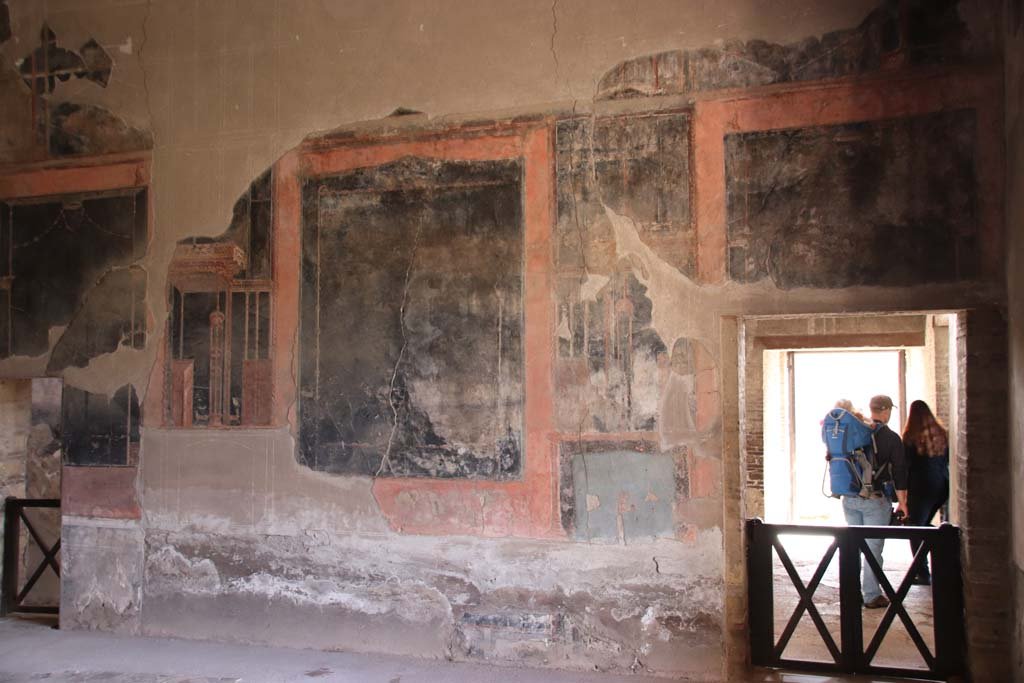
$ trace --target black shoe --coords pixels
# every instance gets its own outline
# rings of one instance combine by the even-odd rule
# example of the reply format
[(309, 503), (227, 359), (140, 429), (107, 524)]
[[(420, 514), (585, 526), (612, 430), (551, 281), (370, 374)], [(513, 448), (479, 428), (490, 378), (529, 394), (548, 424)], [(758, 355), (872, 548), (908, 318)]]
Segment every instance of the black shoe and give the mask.
[(919, 574), (915, 576), (913, 581), (913, 585), (927, 586), (931, 586), (931, 580), (929, 575)]
[(884, 608), (890, 605), (890, 601), (884, 595), (880, 595), (870, 601), (864, 603), (864, 606), (869, 609), (873, 609)]

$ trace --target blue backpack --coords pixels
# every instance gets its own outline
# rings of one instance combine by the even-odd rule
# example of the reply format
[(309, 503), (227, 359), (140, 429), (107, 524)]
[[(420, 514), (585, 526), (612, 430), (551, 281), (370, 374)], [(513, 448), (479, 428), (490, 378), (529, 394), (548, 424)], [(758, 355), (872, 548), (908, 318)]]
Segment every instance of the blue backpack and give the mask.
[(828, 413), (822, 423), (822, 439), (827, 449), (826, 456), (831, 493), (824, 493), (836, 498), (846, 495), (856, 495), (869, 498), (876, 490), (875, 483), (889, 467), (889, 462), (877, 470), (875, 464), (875, 456), (876, 448), (874, 440), (875, 429), (866, 425), (858, 418), (842, 408), (835, 408)]

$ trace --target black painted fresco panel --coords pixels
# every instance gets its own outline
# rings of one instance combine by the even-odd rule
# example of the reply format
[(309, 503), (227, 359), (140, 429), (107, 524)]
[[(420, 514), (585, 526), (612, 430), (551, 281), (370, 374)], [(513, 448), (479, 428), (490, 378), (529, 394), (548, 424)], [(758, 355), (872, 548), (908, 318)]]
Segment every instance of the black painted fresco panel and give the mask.
[(138, 397), (132, 385), (126, 385), (117, 390), (113, 396), (91, 393), (66, 384), (62, 396), (62, 428), (65, 465), (118, 466), (137, 464), (141, 414)]
[(47, 368), (47, 375), (57, 375), (69, 366), (86, 367), (91, 359), (105, 353), (113, 352), (120, 346), (141, 349), (145, 346), (145, 313), (146, 272), (138, 266), (108, 271), (85, 296), (71, 321), (53, 349)]
[(450, 162), (404, 159), (396, 163), (307, 182), (303, 190), (299, 460), (311, 468), (339, 473), (452, 478), (506, 478), (518, 475), (522, 459), (523, 353), (521, 167), (517, 162)]
[(93, 195), (71, 195), (41, 200), (0, 203), (0, 277), (4, 286), (0, 301), (0, 358), (14, 355), (35, 356), (48, 352), (51, 329), (68, 325), (70, 334), (52, 368), (55, 373), (68, 365), (85, 365), (90, 357), (122, 347), (143, 348), (145, 341), (145, 317), (140, 310), (145, 297), (145, 279), (141, 271), (132, 271), (130, 266), (145, 254), (147, 242), (147, 197), (144, 189)]
[(950, 111), (903, 119), (779, 131), (737, 134), (726, 136), (729, 276), (738, 282), (752, 282), (767, 278), (780, 288), (811, 287), (837, 288), (861, 285), (901, 286), (975, 279), (979, 276), (977, 181), (974, 165), (975, 119), (974, 111)]
[(604, 206), (636, 220), (642, 237), (648, 245), (661, 250), (669, 261), (688, 276), (694, 276), (696, 241), (690, 218), (689, 145), (690, 119), (687, 113), (662, 114), (570, 119), (559, 122), (556, 131), (558, 264), (561, 269), (573, 268), (606, 271), (609, 264), (601, 262), (602, 246), (611, 246), (613, 236), (605, 218)]
[(690, 178), (690, 114), (680, 111), (597, 117), (582, 117), (558, 122), (556, 130), (556, 165), (557, 195), (556, 262), (559, 273), (557, 319), (560, 408), (558, 419), (560, 428), (615, 432), (657, 430), (661, 422), (659, 396), (667, 348), (652, 325), (652, 305), (646, 289), (631, 272), (632, 265), (620, 260), (612, 227), (604, 207), (633, 220), (641, 240), (686, 276), (696, 276), (696, 239), (691, 217)]

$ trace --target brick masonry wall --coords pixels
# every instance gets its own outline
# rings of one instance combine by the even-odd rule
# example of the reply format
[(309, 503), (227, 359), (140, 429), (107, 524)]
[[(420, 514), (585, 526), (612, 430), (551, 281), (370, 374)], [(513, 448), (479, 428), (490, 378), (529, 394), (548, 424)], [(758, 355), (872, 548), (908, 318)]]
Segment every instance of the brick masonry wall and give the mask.
[(949, 329), (948, 325), (934, 325), (934, 344), (935, 407), (935, 414), (944, 424), (949, 425), (950, 410), (949, 401), (950, 384)]
[(1010, 486), (1008, 477), (1007, 406), (1007, 331), (1005, 313), (997, 309), (974, 309), (958, 315), (957, 361), (959, 392), (957, 403), (959, 431), (957, 438), (956, 461), (960, 485), (957, 492), (963, 536), (962, 552), (967, 623), (968, 653), (972, 678), (979, 681), (1011, 680), (1011, 660), (1007, 656), (1013, 606), (1007, 599), (1007, 589), (1011, 584), (1009, 553)]

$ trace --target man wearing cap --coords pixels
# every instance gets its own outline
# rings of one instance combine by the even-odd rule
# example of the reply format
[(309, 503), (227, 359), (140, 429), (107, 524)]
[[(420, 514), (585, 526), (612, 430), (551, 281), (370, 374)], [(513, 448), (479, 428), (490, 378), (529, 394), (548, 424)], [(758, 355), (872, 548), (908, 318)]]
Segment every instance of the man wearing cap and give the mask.
[[(876, 449), (874, 471), (878, 473), (873, 482), (875, 491), (867, 498), (856, 495), (843, 496), (842, 501), (845, 518), (849, 525), (887, 526), (890, 521), (892, 500), (883, 492), (883, 484), (893, 481), (899, 509), (904, 516), (908, 514), (907, 499), (908, 467), (901, 438), (887, 426), (894, 405), (890, 397), (878, 394), (870, 400), (871, 417), (876, 429), (874, 437)], [(862, 596), (866, 608), (881, 608), (889, 605), (889, 601), (882, 593), (876, 576), (866, 561), (862, 561)], [(882, 554), (884, 539), (866, 539), (867, 545), (878, 562), (879, 566), (883, 566)]]

